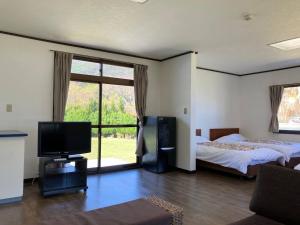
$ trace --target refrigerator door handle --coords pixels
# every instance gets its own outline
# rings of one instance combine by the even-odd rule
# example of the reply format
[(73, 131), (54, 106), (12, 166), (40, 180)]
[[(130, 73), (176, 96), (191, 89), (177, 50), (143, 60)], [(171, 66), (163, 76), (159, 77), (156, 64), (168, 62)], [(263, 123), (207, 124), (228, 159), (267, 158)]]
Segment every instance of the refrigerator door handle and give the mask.
[(163, 148), (159, 148), (163, 151), (167, 151), (174, 150), (176, 148), (174, 147), (161, 147)]

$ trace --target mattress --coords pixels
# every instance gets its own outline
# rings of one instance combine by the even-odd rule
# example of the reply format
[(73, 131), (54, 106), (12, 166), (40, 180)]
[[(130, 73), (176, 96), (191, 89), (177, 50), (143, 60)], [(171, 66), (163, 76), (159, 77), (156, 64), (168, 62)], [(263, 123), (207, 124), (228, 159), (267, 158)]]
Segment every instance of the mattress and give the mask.
[(248, 174), (247, 173), (248, 166), (267, 163), (273, 161), (277, 162), (282, 165), (286, 164), (285, 163), (285, 158), (283, 154), (279, 152), (269, 148), (261, 147), (248, 151), (232, 150), (198, 144), (196, 152), (196, 158), (201, 160), (220, 165), (224, 167), (235, 169), (244, 174)]

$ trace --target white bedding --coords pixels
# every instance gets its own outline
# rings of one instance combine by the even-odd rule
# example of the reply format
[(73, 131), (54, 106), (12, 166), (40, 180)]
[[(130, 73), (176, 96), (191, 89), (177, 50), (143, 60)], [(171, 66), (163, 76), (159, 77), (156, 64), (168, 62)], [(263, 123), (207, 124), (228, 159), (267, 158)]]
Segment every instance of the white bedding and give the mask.
[(247, 167), (250, 165), (254, 165), (261, 164), (273, 161), (276, 161), (282, 165), (284, 165), (285, 161), (284, 159), (284, 155), (279, 152), (266, 148), (260, 148), (249, 151), (229, 150), (214, 147), (210, 146), (201, 145), (197, 145), (196, 158), (205, 161), (217, 164), (226, 167), (232, 168), (237, 170), (244, 174), (248, 173), (247, 172)]
[(232, 135), (227, 135), (229, 136), (225, 136), (218, 139), (216, 141), (223, 143), (237, 143), (245, 145), (256, 146), (257, 146), (274, 149), (274, 150), (279, 152), (283, 154), (286, 162), (289, 162), (292, 157), (300, 157), (300, 143), (294, 142), (290, 142), (292, 143), (288, 145), (282, 144), (276, 144), (257, 142), (249, 140), (246, 141), (241, 139), (240, 140), (232, 138)]
[(246, 142), (239, 142), (239, 143), (247, 145), (246, 144), (253, 146), (259, 146), (273, 149), (283, 154), (286, 162), (289, 162), (292, 157), (300, 157), (300, 143), (294, 143), (290, 145), (273, 144), (265, 143), (259, 143), (248, 141)]

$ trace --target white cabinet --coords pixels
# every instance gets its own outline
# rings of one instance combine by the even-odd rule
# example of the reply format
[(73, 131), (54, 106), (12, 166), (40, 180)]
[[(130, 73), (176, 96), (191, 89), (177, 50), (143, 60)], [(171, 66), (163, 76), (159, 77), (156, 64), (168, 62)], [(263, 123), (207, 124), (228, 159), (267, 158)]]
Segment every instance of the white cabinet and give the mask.
[(0, 204), (10, 203), (22, 200), (23, 192), (24, 170), (24, 158), (25, 138), (27, 134), (17, 131), (0, 131)]

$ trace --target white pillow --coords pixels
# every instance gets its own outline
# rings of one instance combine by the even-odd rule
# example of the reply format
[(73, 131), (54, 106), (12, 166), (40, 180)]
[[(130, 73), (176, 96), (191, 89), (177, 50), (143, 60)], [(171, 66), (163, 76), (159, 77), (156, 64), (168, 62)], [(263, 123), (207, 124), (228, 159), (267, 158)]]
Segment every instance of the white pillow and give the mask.
[(217, 139), (215, 141), (223, 143), (226, 143), (239, 142), (247, 140), (243, 135), (239, 134), (229, 134), (231, 135), (224, 136)]
[(211, 142), (210, 141), (208, 138), (201, 136), (196, 136), (196, 143), (199, 144), (207, 142)]

